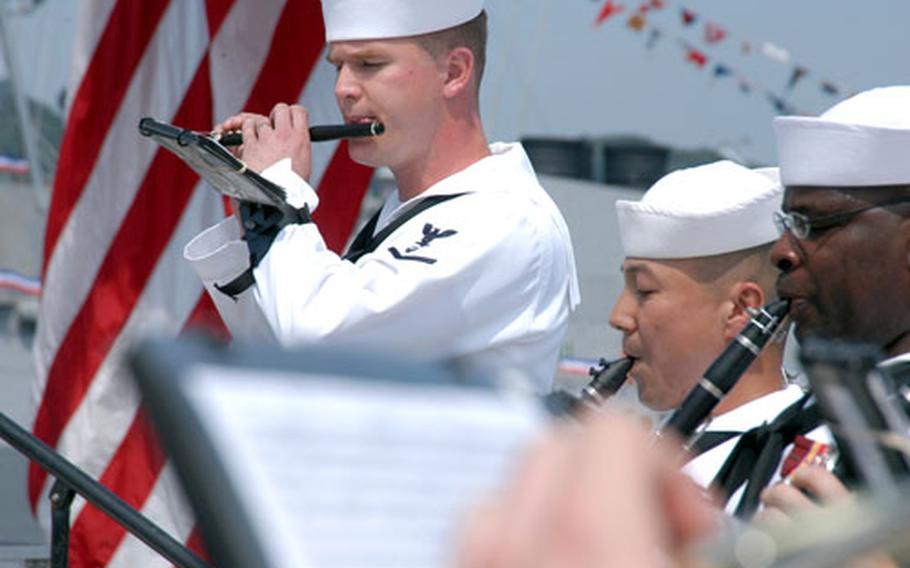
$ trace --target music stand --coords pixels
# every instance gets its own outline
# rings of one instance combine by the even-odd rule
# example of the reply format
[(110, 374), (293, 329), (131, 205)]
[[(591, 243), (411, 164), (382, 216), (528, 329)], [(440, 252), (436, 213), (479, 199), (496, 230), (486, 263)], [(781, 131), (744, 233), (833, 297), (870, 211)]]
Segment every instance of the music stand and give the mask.
[(183, 483), (214, 564), (224, 568), (239, 567), (395, 565), (400, 566), (441, 566), (451, 560), (461, 512), (495, 487), (545, 420), (544, 409), (536, 397), (508, 395), (485, 377), (468, 373), (454, 364), (411, 364), (392, 357), (325, 349), (288, 352), (274, 346), (236, 346), (231, 348), (182, 339), (144, 344), (130, 358), (146, 408)]

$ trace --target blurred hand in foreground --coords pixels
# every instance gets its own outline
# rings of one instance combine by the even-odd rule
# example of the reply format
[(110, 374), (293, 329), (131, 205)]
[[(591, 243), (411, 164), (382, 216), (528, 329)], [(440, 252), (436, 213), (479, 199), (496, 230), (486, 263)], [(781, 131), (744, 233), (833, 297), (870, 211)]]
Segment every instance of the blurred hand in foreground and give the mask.
[(458, 565), (462, 568), (634, 567), (683, 565), (683, 550), (691, 543), (713, 529), (717, 512), (694, 483), (678, 471), (678, 447), (671, 444), (655, 444), (655, 438), (632, 417), (609, 413), (598, 413), (584, 418), (582, 427), (567, 425), (556, 428), (532, 450), (511, 483), (504, 491), (476, 509), (466, 523), (461, 539)]

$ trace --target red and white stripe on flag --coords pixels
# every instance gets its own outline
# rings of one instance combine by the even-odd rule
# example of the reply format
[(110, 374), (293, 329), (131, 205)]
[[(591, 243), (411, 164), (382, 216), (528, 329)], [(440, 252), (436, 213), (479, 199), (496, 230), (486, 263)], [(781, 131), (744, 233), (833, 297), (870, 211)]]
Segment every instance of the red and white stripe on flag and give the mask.
[[(177, 159), (137, 133), (140, 117), (151, 116), (201, 131), (239, 110), (267, 113), (276, 101), (300, 101), (310, 109), (313, 122), (336, 122), (340, 118), (333, 99), (334, 70), (323, 60), (323, 28), (319, 0), (97, 0), (81, 3), (74, 60), (73, 90), (45, 236), (43, 288), (35, 346), (37, 372), (35, 433), (181, 541), (196, 542), (191, 515), (139, 409), (139, 402), (120, 357), (137, 337), (176, 333), (199, 322), (220, 322), (195, 275), (182, 258), (182, 247), (194, 234), (225, 216), (224, 202)], [(344, 142), (314, 147), (314, 177), (322, 194), (317, 220), (333, 250), (341, 249), (350, 233), (373, 171), (350, 162)], [(164, 566), (168, 563), (93, 507), (79, 500), (73, 506), (70, 560), (72, 566)], [(29, 500), (41, 519), (47, 519), (47, 494), (53, 480), (32, 463), (28, 475)]]

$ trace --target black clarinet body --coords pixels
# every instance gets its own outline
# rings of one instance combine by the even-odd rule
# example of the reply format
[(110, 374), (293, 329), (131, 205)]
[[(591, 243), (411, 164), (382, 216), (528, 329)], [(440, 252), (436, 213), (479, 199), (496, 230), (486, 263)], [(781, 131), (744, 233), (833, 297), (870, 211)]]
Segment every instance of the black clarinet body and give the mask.
[(559, 416), (572, 414), (584, 407), (598, 407), (617, 392), (625, 382), (628, 373), (634, 363), (634, 359), (630, 357), (623, 357), (612, 361), (601, 358), (598, 367), (589, 368), (589, 373), (593, 378), (582, 390), (579, 396), (562, 390), (552, 392), (545, 397), (545, 404), (551, 413)]
[(709, 415), (722, 398), (729, 392), (758, 355), (786, 318), (789, 307), (789, 300), (778, 300), (764, 306), (755, 313), (744, 328), (706, 370), (703, 376), (688, 394), (680, 406), (670, 417), (661, 430), (672, 431), (687, 441), (698, 427)]
[(581, 392), (581, 399), (595, 405), (599, 405), (618, 391), (626, 381), (627, 375), (634, 362), (632, 357), (623, 357), (610, 362), (601, 358), (599, 367), (590, 369), (589, 373), (593, 376), (592, 380), (587, 384)]

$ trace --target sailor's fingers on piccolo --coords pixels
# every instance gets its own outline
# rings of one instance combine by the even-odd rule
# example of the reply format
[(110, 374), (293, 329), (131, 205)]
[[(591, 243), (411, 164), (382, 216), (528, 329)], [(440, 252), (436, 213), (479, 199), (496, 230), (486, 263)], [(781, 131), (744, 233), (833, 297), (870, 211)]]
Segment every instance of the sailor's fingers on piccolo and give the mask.
[(289, 110), (292, 128), (296, 131), (305, 132), (309, 135), (309, 120), (308, 111), (303, 107), (299, 105), (290, 105)]
[(268, 118), (262, 115), (246, 112), (242, 112), (228, 118), (214, 127), (213, 133), (217, 134), (234, 131), (241, 130), (243, 125), (244, 121), (251, 119), (256, 119), (268, 121)]
[(268, 118), (260, 115), (255, 115), (246, 118), (242, 123), (240, 128), (244, 142), (248, 143), (259, 139), (265, 129), (270, 128), (271, 125)]
[(287, 134), (291, 133), (309, 138), (307, 111), (302, 107), (298, 105), (289, 105), (282, 103), (278, 103), (272, 110), (270, 114), (270, 118), (277, 133), (282, 134)]
[(272, 125), (276, 130), (290, 124), (290, 117), (289, 106), (285, 103), (277, 103), (272, 109), (269, 115), (270, 120)]
[(281, 137), (294, 136), (308, 136), (308, 132), (304, 133), (294, 127), (290, 106), (284, 103), (278, 103), (272, 110), (270, 114), (270, 118), (276, 133)]

